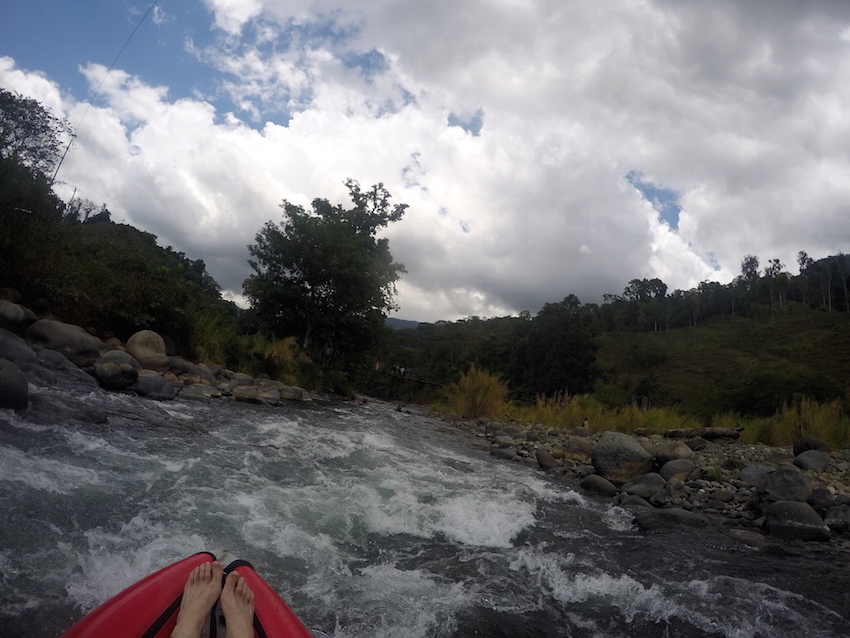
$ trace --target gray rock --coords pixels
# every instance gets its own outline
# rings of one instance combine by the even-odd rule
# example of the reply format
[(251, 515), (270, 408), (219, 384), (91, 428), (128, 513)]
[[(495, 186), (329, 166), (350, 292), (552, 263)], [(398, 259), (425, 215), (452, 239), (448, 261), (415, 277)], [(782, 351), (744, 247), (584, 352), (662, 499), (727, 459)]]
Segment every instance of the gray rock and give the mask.
[(813, 449), (801, 452), (794, 460), (793, 464), (803, 470), (820, 471), (827, 467), (831, 461), (830, 457), (822, 451)]
[(826, 514), (824, 522), (834, 533), (843, 534), (850, 530), (850, 505), (843, 504), (830, 507)]
[(588, 429), (584, 426), (576, 426), (572, 431), (575, 436), (586, 437), (590, 436)]
[(794, 501), (778, 501), (771, 504), (767, 509), (765, 520), (765, 524), (771, 535), (788, 539), (811, 540), (828, 540), (830, 536), (830, 529), (810, 505), (804, 502)]
[(735, 494), (732, 490), (724, 489), (720, 489), (712, 494), (712, 499), (716, 500), (722, 503), (729, 503), (735, 499)]
[(0, 327), (7, 329), (15, 333), (24, 333), (27, 322), (27, 316), (23, 308), (17, 304), (6, 300), (0, 300)]
[(54, 320), (42, 319), (29, 326), (26, 332), (26, 338), (42, 347), (59, 351), (73, 363), (79, 367), (91, 366), (100, 356), (100, 351), (95, 339), (79, 326), (68, 324)]
[(613, 484), (603, 477), (596, 474), (590, 474), (582, 479), (580, 483), (581, 488), (591, 493), (606, 497), (611, 497), (617, 494), (618, 490)]
[(174, 386), (163, 378), (160, 374), (150, 370), (141, 370), (136, 381), (128, 388), (142, 396), (159, 400), (169, 400), (174, 398), (175, 394)]
[(591, 461), (593, 450), (595, 446), (594, 442), (590, 438), (579, 438), (568, 439), (563, 445), (562, 449), (564, 453), (564, 457), (575, 461), (584, 463)]
[(306, 401), (305, 389), (295, 386), (287, 386), (285, 385), (279, 388), (280, 398), (287, 400)]
[(687, 444), (680, 442), (672, 442), (659, 449), (655, 454), (656, 462), (660, 468), (670, 461), (684, 459), (691, 460), (694, 456), (694, 452)]
[(621, 494), (620, 504), (622, 507), (654, 509), (652, 505), (640, 496)]
[(795, 441), (793, 448), (793, 453), (795, 457), (798, 456), (804, 452), (810, 450), (829, 451), (830, 447), (827, 443), (815, 437), (809, 436), (805, 436)]
[(23, 338), (3, 328), (0, 328), (0, 357), (15, 363), (27, 363), (38, 364), (38, 358), (36, 354)]
[(29, 363), (20, 363), (16, 365), (29, 383), (36, 386), (52, 388), (58, 384), (58, 379), (56, 373), (40, 365)]
[(46, 348), (41, 350), (37, 354), (37, 361), (44, 367), (51, 370), (74, 370), (78, 372), (79, 368), (60, 352)]
[(152, 370), (158, 372), (166, 372), (169, 368), (169, 361), (166, 352), (166, 345), (164, 339), (156, 332), (149, 330), (142, 330), (132, 335), (128, 340), (126, 346), (127, 352), (133, 356), (144, 369)]
[(554, 467), (560, 467), (561, 463), (550, 454), (544, 450), (537, 450), (536, 455), (536, 459), (541, 469), (547, 471)]
[(673, 529), (683, 526), (694, 527), (708, 527), (711, 523), (705, 516), (692, 512), (677, 508), (667, 508), (665, 509), (653, 509), (646, 511), (641, 511), (635, 514), (635, 523), (642, 529), (648, 531), (655, 531)]
[(254, 383), (254, 379), (249, 375), (241, 373), (234, 373), (229, 380), (224, 393), (231, 394), (235, 388), (245, 386), (252, 386)]
[(695, 452), (703, 450), (710, 445), (709, 441), (700, 437), (688, 440), (684, 443), (689, 447)]
[(628, 435), (612, 431), (606, 431), (594, 448), (591, 456), (593, 465), (597, 472), (616, 485), (621, 485), (635, 477), (652, 471), (654, 463), (654, 457), (641, 446), (635, 439)]
[(666, 480), (660, 475), (656, 473), (649, 473), (636, 477), (623, 485), (622, 490), (625, 494), (640, 496), (641, 498), (648, 499), (656, 493), (665, 489), (667, 485)]
[(204, 402), (208, 402), (213, 398), (218, 398), (222, 396), (220, 391), (213, 387), (201, 384), (192, 384), (181, 389), (179, 393), (179, 398), (183, 399), (200, 401)]
[(659, 473), (667, 482), (674, 478), (683, 481), (687, 481), (696, 466), (693, 461), (688, 459), (683, 458), (669, 461), (662, 466)]
[(831, 492), (826, 487), (818, 487), (813, 489), (811, 494), (807, 500), (807, 503), (812, 506), (819, 515), (823, 517), (826, 514), (827, 510), (833, 506), (835, 500)]
[(4, 358), (0, 358), (0, 408), (9, 408), (17, 410), (27, 410), (29, 395), (27, 380), (16, 365), (12, 362)]
[(50, 392), (45, 393), (37, 392), (31, 396), (31, 406), (27, 414), (27, 418), (37, 423), (54, 424), (60, 421), (65, 422), (70, 419), (81, 421), (86, 423), (103, 424), (109, 422), (106, 413), (98, 408), (72, 397), (60, 395)]
[(95, 362), (94, 368), (95, 376), (102, 387), (109, 389), (123, 389), (135, 383), (142, 368), (136, 360), (129, 353), (117, 350), (108, 352)]
[(512, 449), (501, 448), (497, 448), (490, 451), (490, 455), (500, 459), (510, 460), (514, 460), (517, 456), (516, 450)]
[(765, 476), (777, 468), (774, 466), (752, 464), (741, 469), (740, 474), (740, 480), (749, 485), (754, 486), (758, 485), (763, 481)]
[(233, 388), (231, 394), (236, 400), (245, 402), (260, 403), (260, 388), (252, 385), (240, 385)]
[(508, 448), (514, 446), (514, 441), (513, 437), (505, 435), (497, 436), (493, 437), (493, 442), (500, 447), (504, 448)]
[(813, 491), (809, 478), (793, 466), (784, 465), (766, 474), (758, 485), (759, 497), (762, 502), (789, 501), (799, 501), (805, 503)]

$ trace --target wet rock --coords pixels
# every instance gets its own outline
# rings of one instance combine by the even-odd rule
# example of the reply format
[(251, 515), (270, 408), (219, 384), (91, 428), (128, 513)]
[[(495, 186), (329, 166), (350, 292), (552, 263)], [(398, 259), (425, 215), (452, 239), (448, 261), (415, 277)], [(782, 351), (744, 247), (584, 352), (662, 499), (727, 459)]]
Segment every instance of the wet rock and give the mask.
[(692, 460), (684, 459), (670, 460), (662, 466), (659, 473), (667, 482), (674, 478), (685, 482), (690, 477), (696, 466)]
[(78, 367), (91, 366), (100, 356), (100, 351), (95, 339), (79, 326), (48, 319), (42, 319), (29, 326), (26, 332), (26, 338), (42, 347), (59, 351)]
[(707, 527), (711, 525), (710, 521), (703, 515), (677, 508), (667, 508), (665, 509), (654, 509), (646, 511), (641, 511), (635, 514), (635, 523), (642, 529), (648, 531), (655, 531), (673, 529), (683, 526), (694, 527)]
[(510, 460), (514, 460), (518, 456), (516, 450), (512, 449), (501, 448), (497, 448), (490, 451), (490, 455), (500, 459)]
[(590, 435), (589, 431), (585, 426), (581, 425), (582, 426), (577, 426), (573, 428), (572, 432), (575, 436), (582, 437), (589, 437)]
[(123, 389), (135, 383), (142, 368), (136, 360), (129, 353), (116, 350), (108, 352), (95, 362), (94, 368), (95, 376), (102, 387), (109, 389)]
[(617, 494), (618, 490), (617, 487), (603, 477), (596, 474), (590, 474), (582, 479), (580, 483), (581, 488), (591, 493), (606, 497), (611, 497)]
[(810, 540), (828, 540), (830, 536), (830, 530), (824, 522), (811, 506), (804, 502), (794, 501), (778, 501), (771, 504), (767, 509), (765, 517), (765, 525), (771, 535), (787, 539)]
[(630, 495), (640, 496), (641, 498), (648, 499), (658, 492), (663, 490), (667, 485), (666, 480), (660, 475), (656, 473), (649, 473), (636, 477), (629, 481), (622, 486), (622, 491)]
[(94, 424), (104, 424), (108, 422), (107, 414), (102, 410), (80, 400), (66, 396), (43, 392), (37, 392), (31, 396), (31, 406), (26, 415), (28, 420), (36, 423), (53, 424), (71, 419)]
[(796, 440), (793, 446), (793, 455), (796, 457), (805, 452), (810, 450), (829, 451), (830, 447), (827, 443), (815, 437), (807, 436)]
[(511, 447), (515, 444), (513, 437), (505, 435), (493, 436), (493, 443), (503, 448), (507, 448)]
[(38, 358), (36, 354), (26, 341), (19, 336), (3, 328), (0, 328), (0, 357), (15, 363), (27, 363), (38, 364)]
[(809, 478), (793, 466), (784, 465), (766, 474), (758, 485), (759, 498), (763, 502), (788, 501), (799, 501), (805, 503), (813, 491)]
[(712, 494), (712, 499), (716, 500), (722, 503), (729, 503), (735, 499), (735, 494), (733, 491), (726, 489), (720, 489)]
[(213, 398), (218, 398), (222, 396), (220, 391), (210, 386), (201, 384), (192, 384), (183, 388), (179, 394), (179, 398), (184, 399), (208, 402)]
[(551, 454), (543, 450), (537, 450), (536, 455), (536, 459), (541, 469), (547, 471), (552, 468), (561, 466), (561, 463)]
[(47, 369), (60, 371), (79, 370), (79, 368), (60, 352), (46, 348), (41, 350), (37, 354), (37, 359), (40, 364)]
[(831, 531), (837, 534), (843, 534), (850, 530), (850, 505), (844, 504), (831, 507), (827, 512), (824, 521)]
[(128, 388), (138, 394), (152, 399), (163, 400), (169, 400), (174, 398), (175, 394), (174, 386), (163, 378), (160, 374), (151, 370), (142, 370), (139, 374), (137, 380)]
[(831, 461), (830, 457), (822, 451), (812, 449), (801, 452), (794, 460), (793, 464), (803, 470), (820, 471), (829, 465)]
[(684, 459), (691, 460), (694, 456), (694, 452), (687, 444), (680, 442), (672, 442), (659, 449), (655, 454), (656, 462), (660, 468), (670, 461)]
[(297, 386), (291, 386), (283, 385), (279, 390), (280, 398), (283, 400), (288, 400), (303, 401), (307, 400), (306, 397), (305, 390)]
[(616, 485), (621, 485), (635, 477), (652, 471), (655, 457), (648, 452), (633, 438), (625, 434), (611, 431), (606, 431), (593, 449), (592, 455), (592, 463), (597, 472)]
[(231, 394), (238, 401), (258, 403), (261, 402), (259, 395), (260, 395), (260, 391), (258, 387), (251, 385), (241, 385), (233, 388)]
[(834, 505), (834, 495), (825, 487), (818, 487), (813, 489), (811, 494), (807, 500), (807, 503), (812, 506), (821, 517), (825, 516), (827, 510)]
[(58, 383), (57, 375), (52, 371), (40, 365), (28, 363), (17, 363), (19, 369), (26, 379), (27, 382), (36, 386), (45, 387), (55, 387)]
[(574, 438), (565, 442), (562, 447), (564, 453), (564, 457), (580, 463), (586, 463), (591, 461), (592, 457), (592, 453), (595, 446), (594, 442), (588, 438)]
[(619, 505), (623, 507), (636, 508), (642, 508), (653, 509), (652, 505), (640, 496), (621, 493), (619, 501)]
[(765, 476), (776, 469), (776, 466), (757, 464), (750, 464), (741, 469), (740, 474), (740, 480), (751, 486), (755, 486), (762, 482)]
[(169, 368), (169, 361), (166, 352), (166, 345), (164, 339), (156, 332), (149, 330), (142, 330), (132, 335), (127, 341), (126, 348), (127, 352), (135, 358), (143, 368), (159, 372), (166, 372)]
[(23, 334), (27, 324), (27, 317), (23, 308), (16, 303), (6, 300), (0, 300), (0, 327), (7, 329), (17, 334)]
[(7, 359), (0, 358), (0, 408), (9, 408), (17, 410), (27, 410), (29, 394), (27, 380), (16, 365)]

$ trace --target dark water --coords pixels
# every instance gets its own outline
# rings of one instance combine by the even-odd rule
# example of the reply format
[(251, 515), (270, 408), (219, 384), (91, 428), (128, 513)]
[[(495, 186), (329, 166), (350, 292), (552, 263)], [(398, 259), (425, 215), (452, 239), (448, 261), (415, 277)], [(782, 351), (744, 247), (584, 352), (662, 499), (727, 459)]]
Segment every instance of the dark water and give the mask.
[(629, 512), (585, 497), (531, 469), (491, 459), (473, 436), (426, 417), (398, 413), (385, 404), (344, 404), (274, 409), (230, 404), (152, 403), (100, 391), (84, 398), (110, 414), (109, 424), (35, 423), (9, 411), (0, 411), (0, 636), (55, 637), (96, 605), (147, 574), (175, 560), (204, 549), (224, 548), (252, 562), (316, 636), (354, 637), (697, 637), (834, 637), (850, 635), (846, 593), (850, 577), (847, 553), (834, 544), (756, 551), (732, 541), (722, 530), (648, 534), (635, 530)]

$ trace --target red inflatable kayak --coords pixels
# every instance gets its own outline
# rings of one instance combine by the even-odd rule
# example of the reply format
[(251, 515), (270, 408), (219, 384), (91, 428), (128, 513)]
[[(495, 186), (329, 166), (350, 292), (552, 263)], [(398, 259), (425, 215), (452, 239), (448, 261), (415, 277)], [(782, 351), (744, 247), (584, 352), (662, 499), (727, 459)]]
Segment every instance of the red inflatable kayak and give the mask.
[[(224, 567), (225, 574), (237, 568), (254, 594), (255, 609), (254, 628), (257, 638), (311, 638), (311, 634), (280, 597), (256, 572), (248, 562), (239, 560), (226, 552), (201, 552), (164, 568), (136, 583), (99, 606), (63, 635), (62, 638), (169, 638), (175, 626), (185, 584), (191, 571), (198, 565), (218, 559)], [(224, 638), (226, 633), (217, 604), (212, 611), (202, 635), (206, 638)]]

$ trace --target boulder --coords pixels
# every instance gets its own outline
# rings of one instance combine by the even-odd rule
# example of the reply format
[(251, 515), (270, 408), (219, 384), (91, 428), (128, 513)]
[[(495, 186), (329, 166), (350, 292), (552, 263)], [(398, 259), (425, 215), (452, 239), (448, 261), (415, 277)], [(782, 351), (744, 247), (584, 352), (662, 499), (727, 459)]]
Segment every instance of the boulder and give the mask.
[(811, 449), (802, 452), (794, 458), (793, 464), (803, 470), (809, 470), (819, 472), (828, 466), (831, 461), (830, 457), (821, 450)]
[(141, 370), (135, 382), (127, 388), (138, 394), (152, 399), (163, 400), (169, 400), (174, 398), (175, 394), (174, 386), (163, 378), (159, 373), (151, 370)]
[(126, 351), (136, 359), (143, 368), (158, 372), (166, 372), (169, 368), (169, 362), (166, 353), (166, 346), (162, 337), (156, 332), (149, 330), (143, 330), (133, 334), (128, 340), (126, 344)]
[(555, 467), (560, 467), (561, 463), (551, 454), (543, 450), (537, 450), (536, 455), (536, 459), (541, 469), (547, 471)]
[(0, 327), (0, 357), (15, 363), (25, 363), (38, 364), (38, 356), (24, 339), (8, 330)]
[(267, 404), (274, 405), (278, 405), (280, 402), (280, 393), (278, 389), (274, 388), (267, 388), (269, 389), (262, 390), (259, 397), (262, 402)]
[(606, 497), (611, 497), (617, 494), (618, 490), (610, 481), (596, 474), (590, 474), (582, 479), (580, 483), (581, 488), (591, 493)]
[(304, 389), (296, 386), (287, 386), (285, 385), (279, 389), (280, 397), (282, 399), (290, 400), (305, 401)]
[(807, 503), (812, 506), (821, 517), (825, 516), (827, 511), (835, 504), (835, 500), (831, 491), (825, 487), (821, 486), (813, 489), (811, 494), (807, 500)]
[(682, 442), (672, 442), (659, 449), (655, 454), (655, 459), (658, 466), (661, 467), (671, 461), (683, 459), (691, 460), (694, 456), (694, 451), (686, 444)]
[(833, 506), (828, 510), (824, 521), (831, 531), (838, 534), (843, 534), (850, 529), (850, 505), (844, 504)]
[(233, 398), (239, 401), (249, 402), (253, 402), (257, 403), (261, 402), (259, 397), (260, 391), (258, 387), (251, 385), (241, 385), (233, 387), (231, 394)]
[(52, 371), (40, 365), (29, 363), (18, 363), (17, 366), (26, 379), (29, 384), (42, 387), (51, 388), (57, 386), (58, 382), (57, 375)]
[(654, 457), (641, 446), (635, 439), (628, 435), (612, 431), (606, 431), (594, 448), (592, 454), (592, 463), (598, 473), (616, 485), (621, 485), (633, 478), (652, 471), (654, 463)]
[(784, 465), (766, 474), (758, 484), (758, 494), (761, 502), (793, 501), (806, 502), (812, 493), (812, 487), (809, 478), (796, 468), (789, 465)]
[(515, 460), (518, 456), (516, 450), (513, 449), (497, 448), (490, 451), (490, 455), (501, 459), (510, 460)]
[(711, 444), (708, 440), (700, 437), (685, 440), (685, 444), (689, 447), (695, 452), (703, 450)]
[(645, 511), (641, 511), (635, 514), (635, 523), (642, 529), (648, 531), (657, 531), (677, 528), (682, 526), (695, 527), (706, 527), (710, 525), (710, 521), (705, 516), (692, 512), (677, 508), (668, 508), (664, 509), (653, 509)]
[(122, 389), (132, 385), (136, 382), (142, 369), (139, 363), (129, 353), (116, 350), (105, 353), (94, 365), (94, 374), (101, 386), (107, 389)]
[(0, 358), (0, 408), (9, 408), (17, 410), (27, 410), (29, 395), (27, 380), (16, 365), (12, 362), (4, 358)]
[(765, 524), (771, 535), (787, 539), (810, 540), (828, 540), (830, 536), (830, 529), (811, 506), (804, 502), (794, 501), (778, 501), (771, 504), (767, 509), (765, 517)]
[(595, 445), (592, 439), (586, 438), (574, 438), (565, 442), (563, 446), (564, 457), (580, 463), (586, 463), (591, 461), (593, 449)]
[(696, 467), (693, 461), (688, 459), (683, 458), (669, 461), (663, 465), (659, 471), (659, 473), (667, 482), (673, 478), (683, 481), (688, 480), (691, 474)]
[(48, 319), (41, 319), (30, 326), (26, 331), (26, 338), (42, 347), (57, 350), (78, 367), (92, 366), (100, 356), (100, 351), (96, 340), (79, 326)]
[(79, 368), (60, 352), (50, 349), (42, 349), (37, 354), (38, 362), (44, 367), (51, 370), (74, 370), (79, 371)]
[(182, 399), (194, 400), (208, 402), (213, 398), (218, 398), (222, 396), (218, 390), (208, 385), (196, 384), (192, 384), (185, 387), (180, 391), (179, 396)]
[(22, 300), (22, 296), (18, 290), (10, 287), (4, 287), (0, 289), (0, 299), (10, 301), (17, 304)]
[(172, 356), (168, 356), (168, 367), (170, 371), (174, 373), (180, 378), (187, 378), (192, 379), (192, 383), (197, 384), (202, 380), (211, 385), (217, 385), (217, 380), (211, 374), (205, 373), (196, 365), (180, 357)]
[(656, 473), (648, 473), (634, 478), (623, 485), (622, 490), (626, 494), (639, 496), (645, 499), (649, 499), (656, 493), (664, 490), (667, 484), (666, 480), (660, 475)]
[(757, 486), (763, 481), (765, 476), (776, 469), (775, 466), (755, 464), (751, 464), (741, 469), (739, 475), (741, 481), (751, 486)]
[(621, 498), (619, 503), (622, 507), (654, 509), (652, 505), (640, 496), (621, 494)]
[(795, 441), (793, 448), (793, 455), (796, 457), (806, 451), (810, 450), (829, 451), (830, 447), (827, 443), (815, 437), (809, 436), (805, 436)]
[(0, 327), (7, 329), (15, 333), (21, 334), (25, 331), (27, 323), (27, 316), (23, 308), (17, 304), (6, 300), (0, 300)]

